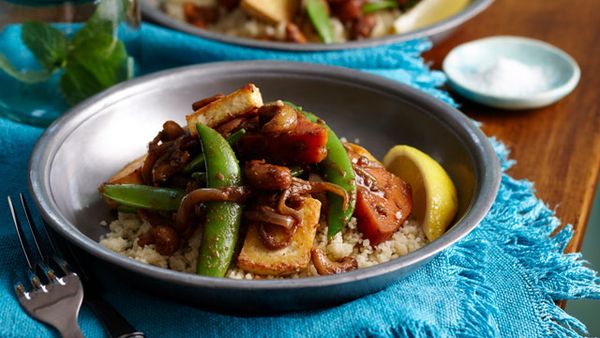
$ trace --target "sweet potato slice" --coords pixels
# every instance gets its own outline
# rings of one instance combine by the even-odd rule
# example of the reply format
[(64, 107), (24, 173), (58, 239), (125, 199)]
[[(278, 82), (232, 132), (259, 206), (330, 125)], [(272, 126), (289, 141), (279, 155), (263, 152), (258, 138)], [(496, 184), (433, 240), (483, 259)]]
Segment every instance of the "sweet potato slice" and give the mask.
[(409, 216), (412, 210), (412, 193), (410, 185), (385, 169), (382, 164), (363, 148), (356, 145), (347, 144), (348, 153), (353, 161), (357, 177), (357, 201), (354, 215), (357, 219), (359, 229), (372, 245), (376, 245), (389, 239), (402, 225)]
[(316, 233), (319, 221), (321, 204), (318, 200), (311, 198), (306, 198), (302, 210), (304, 216), (303, 221), (298, 227), (289, 246), (278, 250), (272, 250), (264, 246), (258, 231), (258, 226), (251, 224), (246, 235), (243, 247), (237, 259), (237, 265), (244, 270), (250, 272), (263, 275), (271, 275), (280, 276), (292, 274), (300, 271), (304, 269), (308, 266), (310, 259), (310, 253)]

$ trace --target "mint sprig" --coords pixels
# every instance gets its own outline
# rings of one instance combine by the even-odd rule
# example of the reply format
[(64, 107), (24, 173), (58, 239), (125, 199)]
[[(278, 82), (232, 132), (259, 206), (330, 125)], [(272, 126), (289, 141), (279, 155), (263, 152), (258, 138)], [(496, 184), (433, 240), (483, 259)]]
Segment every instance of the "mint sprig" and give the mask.
[(128, 57), (124, 44), (120, 41), (116, 40), (110, 35), (100, 31), (96, 31), (96, 34), (90, 35), (80, 43), (76, 44), (69, 54), (67, 60), (64, 74), (61, 79), (60, 85), (61, 91), (68, 103), (74, 104), (119, 82), (120, 80), (128, 78)]
[(32, 53), (36, 59), (46, 70), (50, 71), (61, 67), (66, 58), (68, 47), (68, 41), (65, 35), (57, 29), (45, 23), (37, 21), (27, 21), (22, 26), (22, 40)]
[(12, 77), (24, 83), (37, 83), (46, 81), (55, 73), (61, 70), (60, 88), (62, 95), (69, 104), (74, 105), (88, 97), (132, 76), (132, 63), (124, 44), (114, 36), (118, 28), (116, 22), (107, 18), (114, 17), (114, 11), (123, 9), (120, 4), (119, 0), (103, 0), (95, 12), (80, 30), (70, 39), (61, 31), (44, 22), (34, 21), (29, 21), (22, 24), (21, 38), (43, 70), (25, 72), (17, 70), (4, 55), (0, 53), (0, 69)]

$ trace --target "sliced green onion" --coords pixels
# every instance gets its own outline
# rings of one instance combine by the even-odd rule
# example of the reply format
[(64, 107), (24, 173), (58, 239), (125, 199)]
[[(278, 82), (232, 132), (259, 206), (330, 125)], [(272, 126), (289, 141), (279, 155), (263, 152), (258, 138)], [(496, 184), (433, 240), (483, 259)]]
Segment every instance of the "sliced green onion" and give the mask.
[(203, 170), (205, 162), (204, 155), (205, 154), (201, 153), (197, 155), (194, 158), (182, 168), (182, 172), (188, 174), (199, 170)]
[(227, 142), (231, 145), (233, 146), (234, 145), (238, 142), (240, 138), (246, 134), (246, 130), (243, 128), (233, 133), (227, 138)]
[(371, 13), (376, 12), (382, 10), (390, 9), (394, 8), (398, 8), (398, 2), (395, 0), (380, 0), (378, 1), (365, 3), (362, 8), (363, 13)]

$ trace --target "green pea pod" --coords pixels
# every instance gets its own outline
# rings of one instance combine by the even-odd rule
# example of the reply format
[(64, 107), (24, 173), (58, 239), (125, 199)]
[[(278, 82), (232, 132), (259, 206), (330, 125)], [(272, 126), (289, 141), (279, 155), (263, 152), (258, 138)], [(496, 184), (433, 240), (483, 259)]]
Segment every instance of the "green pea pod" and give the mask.
[[(207, 206), (206, 219), (198, 261), (197, 274), (215, 277), (223, 277), (228, 269), (233, 256), (239, 233), (242, 211), (242, 205), (232, 202), (209, 202)], [(241, 172), (238, 161), (229, 143), (215, 130), (202, 124), (196, 124), (205, 157), (207, 188), (223, 188), (241, 185)]]
[(363, 13), (368, 14), (366, 13), (371, 13), (376, 12), (382, 10), (390, 9), (394, 8), (398, 8), (398, 1), (396, 0), (379, 0), (381, 1), (369, 2), (365, 3), (362, 8)]
[(324, 0), (305, 0), (305, 8), (309, 18), (316, 31), (324, 43), (328, 44), (333, 42), (333, 31), (329, 15), (329, 10), (327, 4)]
[[(354, 212), (356, 201), (356, 187), (355, 176), (351, 161), (342, 143), (333, 131), (320, 118), (313, 114), (300, 109), (306, 118), (312, 122), (324, 124), (328, 128), (327, 157), (318, 165), (326, 181), (339, 185), (348, 192), (349, 200), (347, 208), (343, 210), (343, 200), (340, 196), (329, 193), (328, 198), (329, 203), (327, 220), (328, 222), (328, 238), (332, 238), (336, 234), (342, 230), (344, 226), (348, 223)], [(291, 105), (297, 109), (301, 107)]]
[(122, 206), (129, 208), (138, 208), (162, 211), (177, 211), (185, 192), (179, 189), (165, 188), (155, 187), (143, 185), (129, 184), (108, 184), (103, 186), (102, 190), (102, 194), (106, 197), (118, 203)]

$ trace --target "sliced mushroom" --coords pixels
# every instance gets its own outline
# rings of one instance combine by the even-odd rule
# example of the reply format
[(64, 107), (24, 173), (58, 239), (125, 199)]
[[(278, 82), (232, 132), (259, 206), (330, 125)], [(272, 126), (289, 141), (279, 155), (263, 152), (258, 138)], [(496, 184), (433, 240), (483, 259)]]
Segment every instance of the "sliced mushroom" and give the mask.
[(295, 226), (290, 229), (288, 229), (273, 224), (261, 222), (258, 227), (260, 237), (264, 246), (272, 250), (278, 250), (289, 246), (292, 240), (297, 228)]
[(241, 186), (239, 187), (230, 187), (221, 189), (209, 188), (205, 188), (197, 189), (184, 196), (177, 212), (175, 226), (180, 231), (187, 228), (197, 205), (204, 202), (221, 201), (225, 201), (241, 203), (248, 197), (249, 191), (247, 187)]
[(262, 160), (252, 160), (245, 163), (244, 170), (244, 176), (249, 185), (255, 188), (265, 190), (284, 190), (290, 187), (292, 183), (292, 177), (291, 170), (287, 167), (269, 164)]
[(298, 114), (295, 109), (283, 103), (282, 101), (278, 100), (278, 101), (266, 104), (258, 109), (258, 114), (262, 121), (266, 121), (261, 129), (263, 133), (272, 134), (278, 134), (288, 132), (295, 128), (297, 126)]
[(331, 261), (327, 255), (319, 248), (313, 248), (311, 251), (311, 255), (312, 261), (319, 275), (329, 275), (352, 271), (358, 268), (357, 262), (354, 258), (350, 257), (344, 257), (340, 262)]
[(180, 242), (179, 237), (175, 230), (173, 228), (166, 226), (153, 226), (149, 231), (141, 235), (138, 240), (138, 245), (143, 247), (150, 244), (154, 244), (157, 252), (162, 255), (166, 256), (170, 256), (176, 252), (179, 247)]

